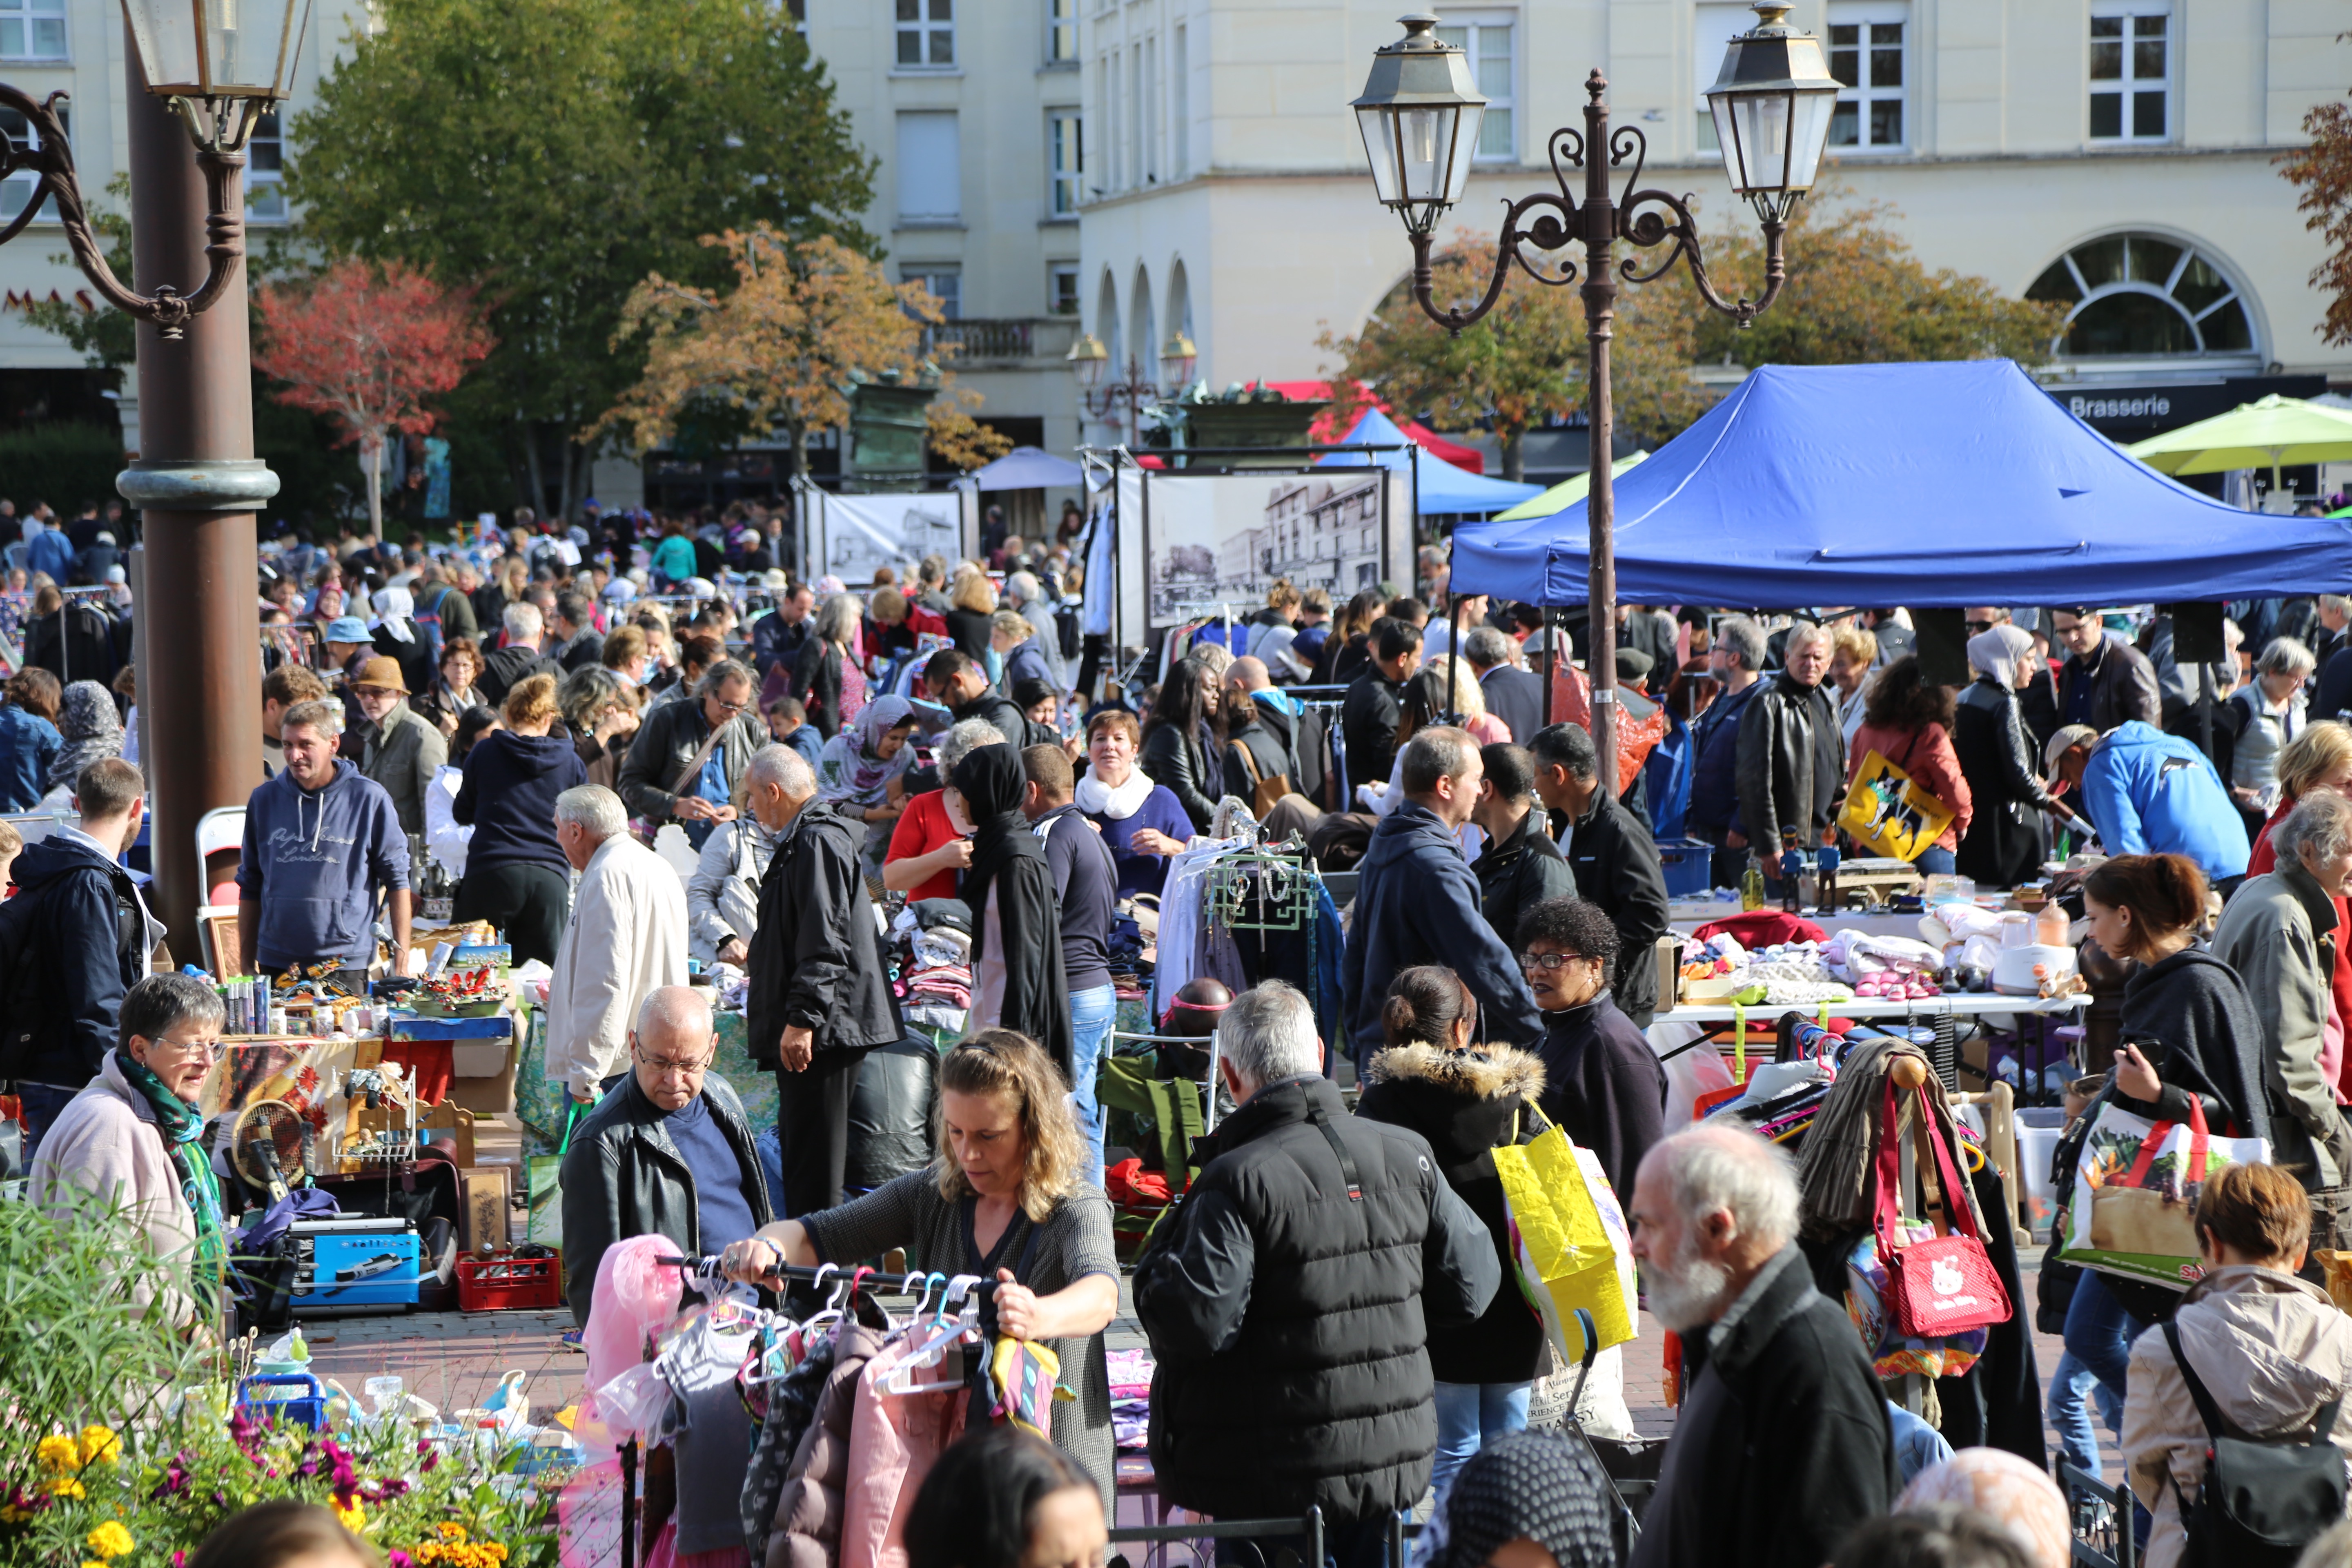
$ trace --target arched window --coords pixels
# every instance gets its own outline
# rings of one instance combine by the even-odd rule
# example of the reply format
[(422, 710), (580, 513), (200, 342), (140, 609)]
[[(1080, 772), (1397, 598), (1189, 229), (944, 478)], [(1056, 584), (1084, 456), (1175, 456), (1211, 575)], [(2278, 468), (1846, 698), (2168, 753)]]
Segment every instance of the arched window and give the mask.
[(2192, 245), (2155, 235), (2135, 233), (2105, 236), (2077, 247), (2047, 268), (2027, 291), (2027, 299), (2066, 305), (2069, 312), (2055, 352), (2064, 358), (2252, 355), (2255, 350), (2250, 315), (2236, 285), (2216, 262)]

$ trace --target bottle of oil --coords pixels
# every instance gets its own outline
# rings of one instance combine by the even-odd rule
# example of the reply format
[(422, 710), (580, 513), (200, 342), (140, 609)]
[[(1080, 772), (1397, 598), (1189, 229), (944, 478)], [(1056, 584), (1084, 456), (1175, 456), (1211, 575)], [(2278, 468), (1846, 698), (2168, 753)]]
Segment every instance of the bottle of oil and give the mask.
[(1755, 911), (1764, 907), (1765, 887), (1760, 859), (1752, 853), (1741, 882), (1740, 901), (1743, 911)]

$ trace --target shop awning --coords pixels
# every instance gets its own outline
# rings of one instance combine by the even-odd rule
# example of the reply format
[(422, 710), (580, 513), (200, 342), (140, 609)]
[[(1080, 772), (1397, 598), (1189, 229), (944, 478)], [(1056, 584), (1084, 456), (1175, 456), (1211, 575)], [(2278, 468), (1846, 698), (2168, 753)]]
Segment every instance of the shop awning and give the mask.
[[(1980, 361), (1863, 366), (1765, 367), (1615, 485), (1617, 592), (1624, 602), (1766, 607), (2212, 601), (2312, 592), (2314, 585), (2352, 583), (2352, 529), (2338, 521), (2247, 513), (2195, 492), (2138, 462), (2050, 398), (2011, 361)], [(1584, 603), (1588, 586), (1586, 502), (1539, 519), (1465, 523), (1454, 536), (1454, 589), (1555, 605)]]

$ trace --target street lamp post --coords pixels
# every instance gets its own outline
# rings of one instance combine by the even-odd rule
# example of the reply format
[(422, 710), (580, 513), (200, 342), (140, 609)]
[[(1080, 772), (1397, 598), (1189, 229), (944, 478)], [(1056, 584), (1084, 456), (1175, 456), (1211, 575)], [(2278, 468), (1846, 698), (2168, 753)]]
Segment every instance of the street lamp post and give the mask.
[(287, 96), (307, 20), (310, 0), (122, 0), (128, 40), (126, 121), (133, 199), (134, 281), (127, 286), (109, 268), (92, 234), (55, 93), (41, 102), (0, 83), (0, 103), (27, 116), (38, 143), (0, 142), (0, 177), (26, 171), (37, 178), (23, 212), (0, 232), (5, 244), (51, 202), (78, 264), (102, 298), (137, 321), (142, 452), (116, 479), (122, 499), (142, 511), (138, 622), (140, 706), (148, 723), (154, 791), (152, 844), (161, 909), (177, 952), (195, 952), (194, 913), (205, 899), (204, 869), (192, 854), (196, 822), (207, 809), (244, 803), (260, 750), (257, 649), (251, 609), (256, 567), (255, 508), (278, 491), (278, 479), (253, 454), (242, 179), (247, 142), (260, 114)]
[[(1562, 257), (1540, 269), (1528, 253), (1551, 258), (1580, 243), (1590, 363), (1589, 653), (1594, 740), (1604, 778), (1614, 792), (1618, 695), (1613, 655), (1615, 606), (1611, 348), (1618, 283), (1652, 281), (1685, 259), (1706, 302), (1745, 328), (1777, 298), (1785, 279), (1784, 237), (1794, 206), (1813, 184), (1838, 90), (1816, 37), (1786, 26), (1789, 5), (1763, 0), (1757, 27), (1732, 39), (1719, 77), (1707, 94), (1733, 192), (1748, 199), (1759, 216), (1766, 245), (1766, 285), (1756, 300), (1727, 300), (1708, 278), (1688, 199), (1639, 185), (1647, 140), (1634, 125), (1611, 129), (1605, 77), (1596, 68), (1586, 80), (1585, 130), (1558, 129), (1549, 137), (1548, 154), (1559, 188), (1508, 203), (1492, 275), (1481, 300), (1441, 309), (1433, 299), (1433, 237), (1436, 225), (1465, 191), (1486, 100), (1476, 91), (1464, 51), (1436, 39), (1434, 16), (1403, 16), (1404, 37), (1379, 50), (1363, 95), (1353, 102), (1381, 201), (1403, 219), (1413, 251), (1412, 297), (1432, 321), (1457, 334), (1496, 304), (1514, 262), (1534, 280), (1555, 288), (1580, 279), (1578, 263)], [(1615, 258), (1621, 240), (1642, 251), (1666, 245), (1664, 258), (1644, 271), (1641, 257)], [(1623, 196), (1612, 197), (1609, 175), (1631, 159)], [(1581, 200), (1571, 187), (1570, 168), (1583, 172)]]
[[(1121, 379), (1105, 385), (1101, 380), (1108, 365), (1108, 352), (1092, 333), (1082, 333), (1066, 357), (1078, 382), (1083, 408), (1094, 418), (1107, 422), (1123, 401), (1126, 407), (1125, 437), (1131, 447), (1139, 441), (1139, 407), (1160, 396), (1160, 386), (1148, 379), (1131, 353)], [(1189, 384), (1197, 361), (1197, 350), (1187, 334), (1179, 331), (1162, 345), (1160, 361), (1164, 384), (1174, 390)]]

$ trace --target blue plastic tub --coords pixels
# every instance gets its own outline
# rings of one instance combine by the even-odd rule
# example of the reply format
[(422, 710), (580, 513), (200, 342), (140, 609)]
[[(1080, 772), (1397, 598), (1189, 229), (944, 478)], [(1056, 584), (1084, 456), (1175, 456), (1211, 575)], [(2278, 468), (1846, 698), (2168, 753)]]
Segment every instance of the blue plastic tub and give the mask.
[(324, 1387), (316, 1376), (307, 1373), (271, 1373), (248, 1376), (240, 1385), (239, 1401), (254, 1420), (299, 1426), (316, 1431), (326, 1425)]
[(1657, 845), (1669, 898), (1704, 897), (1711, 890), (1710, 868), (1714, 847), (1703, 841), (1685, 838), (1662, 841)]

